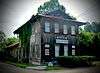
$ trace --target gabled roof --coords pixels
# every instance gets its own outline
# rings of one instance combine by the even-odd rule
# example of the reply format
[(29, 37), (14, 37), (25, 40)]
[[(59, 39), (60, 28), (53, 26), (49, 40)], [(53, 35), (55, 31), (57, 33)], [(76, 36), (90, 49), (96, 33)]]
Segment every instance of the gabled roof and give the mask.
[(28, 21), (20, 27), (13, 32), (14, 34), (18, 34), (25, 25), (33, 23), (35, 19), (35, 18), (34, 14), (30, 19), (29, 21)]
[(72, 19), (73, 21), (74, 18), (68, 14), (67, 14), (64, 12), (60, 10), (56, 10), (54, 11), (43, 14), (46, 15), (57, 17), (60, 17), (66, 19)]
[[(87, 23), (80, 22), (72, 19), (69, 15), (58, 10), (57, 11), (51, 12), (44, 15), (38, 14), (40, 15), (32, 16), (30, 20), (28, 21), (23, 25), (16, 30), (15, 29), (14, 34), (18, 34), (25, 25), (26, 25), (30, 26), (32, 22), (33, 25), (34, 21), (35, 23), (37, 19), (41, 17), (45, 17), (53, 19), (57, 19), (64, 20), (70, 22), (75, 22), (75, 24), (79, 26), (84, 25)], [(58, 13), (57, 14), (57, 12), (58, 12)]]
[(10, 49), (10, 50), (19, 48), (19, 42), (12, 44), (6, 47), (6, 49)]
[(45, 17), (53, 19), (57, 19), (67, 21), (71, 23), (74, 22), (76, 25), (81, 26), (86, 24), (87, 23), (76, 21), (78, 20), (66, 19), (61, 17), (57, 17), (48, 15), (39, 15), (37, 16)]

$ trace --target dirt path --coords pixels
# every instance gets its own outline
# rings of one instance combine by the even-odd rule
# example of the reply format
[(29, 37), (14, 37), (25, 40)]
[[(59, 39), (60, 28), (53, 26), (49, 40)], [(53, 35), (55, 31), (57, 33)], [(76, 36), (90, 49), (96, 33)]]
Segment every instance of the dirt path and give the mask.
[(15, 66), (7, 64), (0, 62), (0, 73), (100, 73), (100, 67), (93, 67), (81, 68), (67, 69), (67, 68), (63, 70), (57, 70), (47, 71), (43, 71), (31, 70), (19, 68)]

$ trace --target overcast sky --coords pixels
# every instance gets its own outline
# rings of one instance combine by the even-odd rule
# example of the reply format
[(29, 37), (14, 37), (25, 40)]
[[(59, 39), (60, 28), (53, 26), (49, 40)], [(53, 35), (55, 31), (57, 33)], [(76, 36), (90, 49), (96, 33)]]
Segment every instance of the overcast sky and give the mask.
[[(15, 30), (29, 20), (33, 14), (36, 14), (37, 12), (38, 7), (46, 1), (50, 1), (48, 0), (0, 0), (0, 30), (4, 31), (6, 35), (10, 37), (11, 36), (13, 35), (13, 31)], [(100, 21), (100, 17), (99, 15), (100, 11), (99, 4), (99, 0), (59, 0), (60, 4), (65, 6), (66, 10), (66, 13), (68, 13), (73, 16), (76, 17), (78, 21), (87, 22)]]

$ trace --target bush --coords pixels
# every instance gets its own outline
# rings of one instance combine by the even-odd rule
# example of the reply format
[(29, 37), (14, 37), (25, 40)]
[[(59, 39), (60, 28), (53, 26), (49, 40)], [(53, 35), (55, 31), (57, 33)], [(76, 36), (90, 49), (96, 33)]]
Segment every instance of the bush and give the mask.
[(65, 57), (63, 56), (59, 56), (61, 57), (57, 57), (58, 64), (62, 66), (73, 67), (87, 66), (93, 65), (92, 64), (92, 60), (93, 62), (94, 58), (93, 56), (69, 56)]

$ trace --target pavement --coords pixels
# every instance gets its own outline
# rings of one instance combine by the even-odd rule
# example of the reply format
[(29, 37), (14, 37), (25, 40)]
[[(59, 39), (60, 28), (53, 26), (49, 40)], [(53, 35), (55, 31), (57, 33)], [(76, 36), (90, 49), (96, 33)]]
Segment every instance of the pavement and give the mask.
[(38, 70), (26, 69), (19, 68), (15, 66), (8, 64), (6, 64), (2, 62), (0, 62), (0, 73), (100, 73), (100, 66), (92, 67), (78, 68), (70, 68), (72, 69), (65, 68), (61, 70), (55, 70), (45, 71), (41, 70), (41, 71)]

